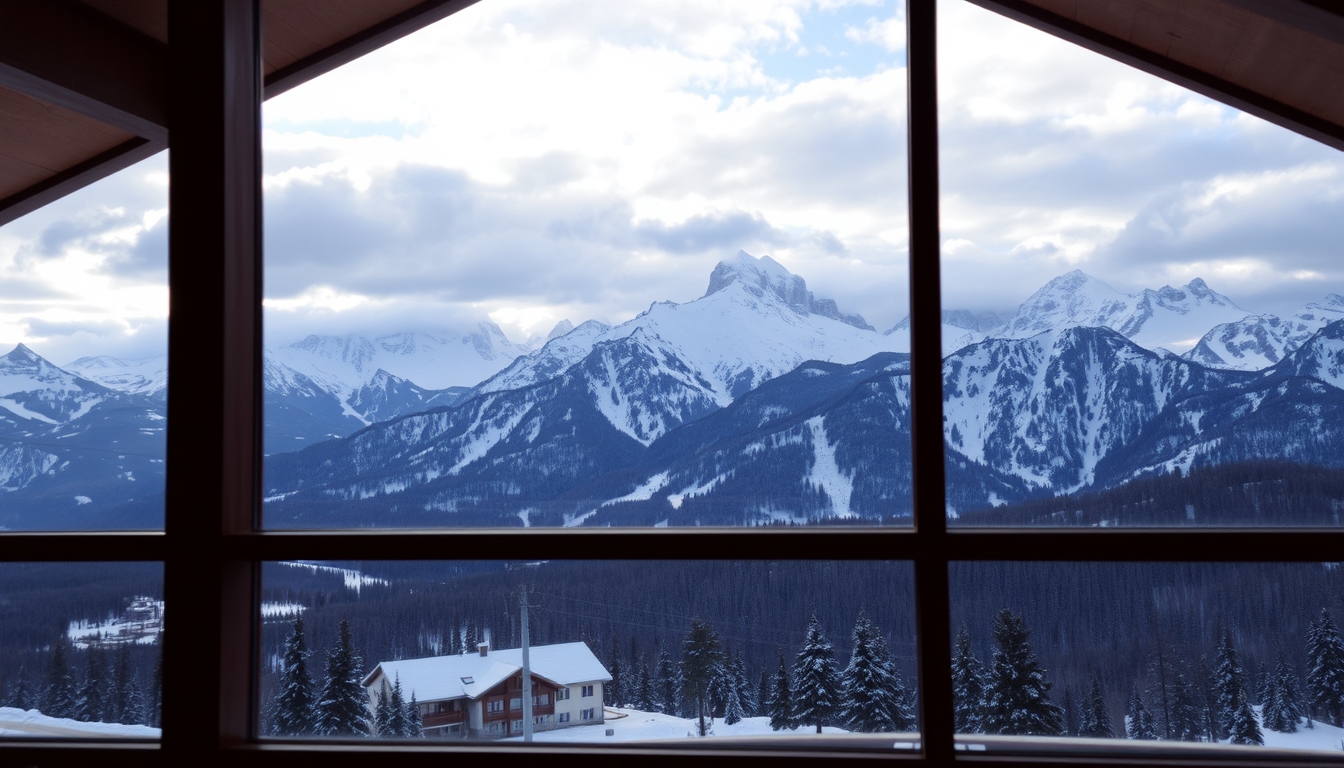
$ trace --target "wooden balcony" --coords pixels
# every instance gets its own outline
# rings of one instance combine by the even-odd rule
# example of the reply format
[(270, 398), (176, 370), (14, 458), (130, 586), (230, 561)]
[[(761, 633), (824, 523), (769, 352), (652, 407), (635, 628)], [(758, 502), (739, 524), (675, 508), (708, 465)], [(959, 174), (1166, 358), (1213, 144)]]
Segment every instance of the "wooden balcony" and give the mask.
[(422, 717), (422, 727), (427, 728), (437, 727), (462, 723), (465, 719), (465, 711), (459, 710), (446, 712), (429, 714)]

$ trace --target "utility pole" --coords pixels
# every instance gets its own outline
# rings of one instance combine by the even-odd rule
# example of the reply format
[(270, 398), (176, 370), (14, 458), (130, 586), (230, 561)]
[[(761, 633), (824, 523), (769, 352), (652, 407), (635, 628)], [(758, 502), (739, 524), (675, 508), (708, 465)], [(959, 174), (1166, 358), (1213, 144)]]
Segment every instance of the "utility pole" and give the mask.
[(530, 668), (529, 645), (528, 602), (527, 585), (523, 584), (520, 589), (520, 612), (521, 634), (523, 726), (523, 739), (525, 743), (532, 743), (534, 727), (533, 720), (532, 685)]

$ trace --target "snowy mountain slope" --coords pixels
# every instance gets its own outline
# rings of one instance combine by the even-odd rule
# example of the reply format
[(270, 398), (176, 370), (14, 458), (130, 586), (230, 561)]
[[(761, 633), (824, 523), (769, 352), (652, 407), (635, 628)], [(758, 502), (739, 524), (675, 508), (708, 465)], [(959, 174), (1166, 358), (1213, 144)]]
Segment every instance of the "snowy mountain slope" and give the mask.
[(1311, 378), (1337, 388), (1344, 388), (1344, 319), (1325, 326), (1277, 364), (1263, 372), (1262, 376), (1272, 379), (1281, 376), (1292, 375)]
[[(163, 492), (164, 402), (141, 395), (119, 393), (57, 367), (22, 345), (0, 359), (0, 499), (0, 528), (18, 529), (87, 527), (109, 510)], [(146, 527), (162, 524), (162, 506), (147, 518), (124, 520), (126, 527)]]
[(1310, 304), (1285, 320), (1269, 314), (1249, 316), (1240, 321), (1220, 324), (1209, 331), (1184, 357), (1208, 366), (1244, 370), (1260, 370), (1280, 361), (1328, 323), (1344, 319), (1344, 296), (1332, 294), (1323, 302)]
[(477, 387), (478, 392), (493, 392), (533, 384), (555, 375), (584, 357), (597, 343), (628, 337), (640, 329), (667, 354), (677, 359), (710, 385), (720, 405), (810, 359), (847, 363), (856, 362), (899, 345), (900, 339), (878, 334), (858, 316), (840, 313), (831, 300), (817, 299), (807, 290), (804, 281), (767, 257), (756, 258), (741, 252), (715, 266), (705, 295), (685, 304), (658, 302), (636, 318), (612, 328), (586, 323), (517, 361), (505, 371)]
[[(973, 313), (966, 310), (943, 310), (942, 315), (942, 342), (944, 357), (965, 347), (988, 338), (1003, 326), (1003, 321), (991, 312)], [(892, 346), (894, 351), (909, 352), (910, 317), (907, 316), (883, 334), (887, 336), (897, 337), (901, 340)]]
[(134, 394), (161, 395), (166, 391), (167, 373), (167, 361), (165, 356), (141, 360), (126, 361), (113, 357), (105, 356), (82, 357), (62, 367), (68, 371), (113, 390)]
[(1172, 356), (1147, 351), (1107, 328), (1071, 328), (1055, 334), (1046, 332), (1027, 339), (990, 340), (963, 350), (944, 361), (945, 422), (948, 444), (972, 460), (1057, 492), (1071, 491), (1092, 482), (1097, 464), (1110, 452), (1128, 443), (1174, 399), (1246, 378), (1231, 372), (1212, 371)]
[(1023, 303), (1015, 316), (992, 335), (1005, 338), (1027, 338), (1045, 332), (1056, 333), (1069, 327), (1104, 327), (1113, 329), (1140, 346), (1149, 349), (1160, 347), (1179, 352), (1192, 347), (1215, 325), (1241, 320), (1249, 314), (1226, 297), (1213, 291), (1198, 277), (1180, 289), (1166, 286), (1156, 290), (1147, 289), (1135, 295), (1127, 295), (1080, 271), (1075, 270), (1052, 280)]

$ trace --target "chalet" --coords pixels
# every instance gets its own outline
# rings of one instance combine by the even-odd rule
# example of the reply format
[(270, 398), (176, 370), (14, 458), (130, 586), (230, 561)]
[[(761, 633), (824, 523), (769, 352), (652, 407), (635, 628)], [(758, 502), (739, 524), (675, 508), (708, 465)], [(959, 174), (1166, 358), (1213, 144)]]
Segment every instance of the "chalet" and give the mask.
[[(493, 650), (483, 643), (477, 653), (380, 662), (362, 681), (375, 710), (382, 691), (399, 679), (407, 700), (413, 692), (419, 704), (425, 738), (475, 736), (494, 739), (523, 734), (522, 677), (522, 654), (520, 648)], [(603, 687), (612, 677), (584, 642), (532, 646), (528, 651), (531, 671), (534, 731), (541, 731), (570, 726), (603, 723)]]

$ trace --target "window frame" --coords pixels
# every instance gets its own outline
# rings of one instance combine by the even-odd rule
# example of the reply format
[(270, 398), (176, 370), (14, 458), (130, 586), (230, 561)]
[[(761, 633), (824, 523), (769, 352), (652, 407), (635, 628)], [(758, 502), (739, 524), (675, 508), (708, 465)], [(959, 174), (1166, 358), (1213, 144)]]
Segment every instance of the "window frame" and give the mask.
[[(174, 765), (208, 756), (223, 764), (291, 764), (296, 757), (318, 757), (334, 765), (357, 765), (382, 755), (413, 764), (441, 763), (445, 752), (480, 752), (482, 746), (263, 742), (256, 726), (261, 562), (284, 559), (439, 559), (445, 551), (471, 551), (486, 559), (604, 559), (613, 556), (662, 559), (787, 559), (900, 560), (913, 562), (923, 750), (916, 754), (883, 756), (920, 764), (1017, 763), (1023, 756), (958, 753), (953, 740), (948, 565), (953, 561), (1322, 562), (1341, 559), (1344, 529), (947, 530), (943, 456), (936, 0), (906, 0), (909, 191), (913, 524), (909, 529), (863, 528), (793, 531), (787, 529), (266, 531), (261, 529), (261, 229), (260, 106), (262, 94), (259, 0), (194, 0), (169, 4), (171, 179), (169, 367), (172, 381), (194, 383), (189, 397), (169, 397), (168, 454), (192, 460), (169, 461), (163, 532), (11, 533), (0, 534), (0, 561), (162, 561), (165, 600), (175, 606), (175, 624), (191, 628), (192, 643), (164, 642), (164, 737), (158, 744), (97, 741), (0, 741), (0, 755), (6, 764), (81, 765), (96, 762)], [(493, 745), (489, 754), (548, 754), (560, 760), (621, 764), (634, 757), (671, 764), (684, 760), (688, 751), (613, 747), (551, 748)], [(812, 762), (874, 755), (771, 745), (729, 753), (743, 763)], [(1127, 748), (1102, 756), (1032, 756), (1035, 764), (1123, 765), (1144, 754)], [(1066, 24), (1051, 32), (1124, 60), (1124, 46)], [(1237, 757), (1199, 753), (1199, 765), (1248, 765)], [(1023, 3), (973, 0), (1004, 13)], [(1033, 25), (1028, 9), (1009, 16)], [(1305, 757), (1300, 764), (1338, 765)], [(1126, 62), (1151, 72), (1141, 59)]]

